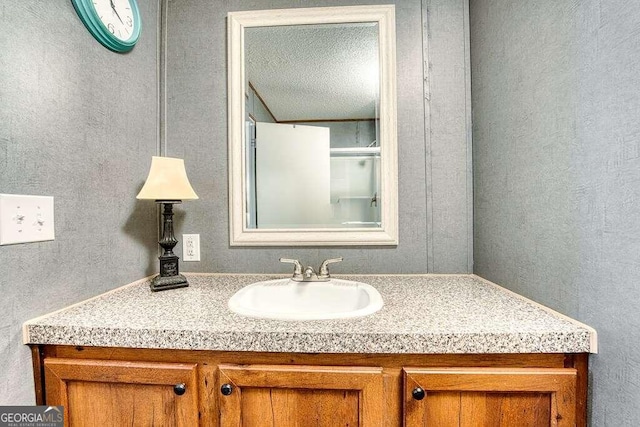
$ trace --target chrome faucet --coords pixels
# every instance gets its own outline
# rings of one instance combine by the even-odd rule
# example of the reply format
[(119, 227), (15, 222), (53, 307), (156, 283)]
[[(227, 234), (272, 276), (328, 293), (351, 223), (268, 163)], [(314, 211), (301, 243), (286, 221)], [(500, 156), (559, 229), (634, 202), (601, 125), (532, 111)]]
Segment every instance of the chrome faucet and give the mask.
[(318, 281), (318, 277), (312, 266), (307, 266), (304, 271), (303, 276), (303, 280), (301, 281)]
[(334, 258), (323, 261), (317, 273), (315, 271), (313, 267), (309, 265), (303, 270), (303, 266), (299, 261), (294, 259), (280, 258), (279, 261), (285, 263), (290, 263), (294, 264), (294, 270), (292, 280), (300, 282), (305, 282), (330, 281), (330, 276), (328, 266), (329, 264), (343, 261), (342, 256), (337, 258)]

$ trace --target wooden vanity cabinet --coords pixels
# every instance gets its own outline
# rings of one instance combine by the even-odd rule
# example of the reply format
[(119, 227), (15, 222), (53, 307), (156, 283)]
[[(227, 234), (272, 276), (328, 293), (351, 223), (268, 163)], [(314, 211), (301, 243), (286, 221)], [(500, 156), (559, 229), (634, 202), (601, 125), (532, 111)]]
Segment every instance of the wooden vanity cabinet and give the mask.
[(37, 404), (64, 405), (68, 426), (106, 426), (137, 425), (238, 427), (337, 426), (393, 427), (436, 426), (510, 427), (515, 426), (586, 426), (587, 372), (588, 354), (419, 355), (267, 353), (133, 349), (57, 346), (32, 346)]
[(383, 377), (381, 368), (322, 366), (251, 365), (247, 366), (220, 365), (218, 379), (222, 396), (219, 400), (220, 404), (220, 427), (253, 426), (271, 426), (290, 427), (311, 425), (316, 426), (350, 426), (377, 427), (385, 425), (383, 413)]
[(545, 426), (572, 427), (576, 425), (576, 400), (577, 370), (568, 368), (404, 368), (404, 418), (406, 427), (432, 426), (445, 427), (464, 427), (487, 426), (501, 427), (520, 426), (541, 427)]
[(49, 358), (44, 360), (44, 376), (46, 387), (46, 402), (51, 405), (64, 405), (66, 425), (77, 426), (194, 426), (198, 424), (197, 373), (195, 364), (117, 361), (103, 360), (78, 360), (62, 358)]

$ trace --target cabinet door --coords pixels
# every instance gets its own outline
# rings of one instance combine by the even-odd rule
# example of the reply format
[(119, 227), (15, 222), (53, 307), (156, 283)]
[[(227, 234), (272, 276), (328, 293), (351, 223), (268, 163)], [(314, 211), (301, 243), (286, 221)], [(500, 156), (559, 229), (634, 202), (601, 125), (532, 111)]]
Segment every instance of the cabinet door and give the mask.
[(220, 427), (228, 427), (275, 426), (279, 427), (300, 426), (350, 426), (379, 427), (384, 425), (383, 410), (383, 377), (381, 368), (256, 365), (247, 366), (221, 365), (219, 369), (218, 384), (220, 392)]
[(576, 399), (576, 370), (559, 368), (443, 368), (436, 369), (418, 368), (405, 370), (404, 399), (405, 427), (431, 426), (446, 427), (510, 427), (514, 426), (533, 427), (575, 427)]
[(109, 426), (120, 427), (125, 425), (134, 426), (196, 426), (198, 421), (197, 365), (191, 364), (117, 361), (101, 360), (81, 360), (54, 358), (49, 358), (44, 361), (47, 405), (63, 405), (65, 410), (65, 426)]

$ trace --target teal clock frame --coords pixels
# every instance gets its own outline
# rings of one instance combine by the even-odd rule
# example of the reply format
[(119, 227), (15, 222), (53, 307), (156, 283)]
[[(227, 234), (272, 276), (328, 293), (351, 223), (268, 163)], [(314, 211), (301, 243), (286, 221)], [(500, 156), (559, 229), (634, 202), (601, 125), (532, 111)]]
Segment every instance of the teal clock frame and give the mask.
[(134, 23), (134, 32), (128, 40), (121, 40), (114, 36), (101, 21), (93, 4), (93, 0), (71, 0), (72, 3), (78, 15), (85, 26), (94, 37), (97, 40), (104, 46), (112, 51), (120, 53), (127, 52), (133, 49), (139, 38), (141, 27), (141, 21), (138, 6), (136, 0), (129, 0), (132, 11)]

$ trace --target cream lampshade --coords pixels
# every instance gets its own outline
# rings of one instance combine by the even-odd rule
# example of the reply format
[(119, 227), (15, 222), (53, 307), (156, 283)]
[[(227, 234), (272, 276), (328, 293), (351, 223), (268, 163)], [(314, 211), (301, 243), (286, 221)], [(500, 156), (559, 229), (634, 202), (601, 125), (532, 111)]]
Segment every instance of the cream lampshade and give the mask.
[(183, 159), (164, 157), (152, 156), (152, 161), (149, 173), (144, 185), (137, 196), (137, 199), (168, 200), (192, 200), (198, 198), (189, 181), (186, 172)]
[(184, 200), (199, 199), (188, 180), (183, 159), (153, 156), (150, 170), (146, 181), (136, 199), (150, 199), (163, 204), (164, 208), (163, 213), (163, 234), (159, 243), (165, 252), (159, 257), (160, 263), (160, 274), (153, 278), (150, 286), (152, 291), (156, 291), (179, 288), (189, 286), (186, 278), (179, 273), (179, 257), (173, 253), (173, 249), (178, 242), (173, 233), (173, 204), (177, 204)]

